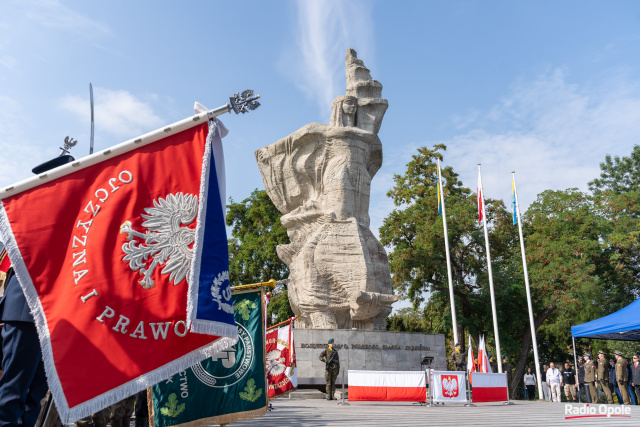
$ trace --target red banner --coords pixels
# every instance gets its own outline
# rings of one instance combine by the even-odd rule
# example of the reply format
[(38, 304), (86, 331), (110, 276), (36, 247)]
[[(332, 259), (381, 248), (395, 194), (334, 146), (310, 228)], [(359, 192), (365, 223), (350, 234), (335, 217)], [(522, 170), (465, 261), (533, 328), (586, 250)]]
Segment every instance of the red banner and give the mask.
[(208, 127), (205, 123), (137, 149), (106, 160), (2, 200), (2, 232), (18, 277), (34, 315), (41, 342), (48, 381), (63, 420), (73, 420), (89, 414), (170, 376), (208, 356), (233, 344), (234, 340), (186, 332), (187, 291), (194, 240)]
[(269, 398), (273, 398), (296, 388), (297, 386), (297, 378), (295, 352), (291, 320), (285, 325), (267, 332), (266, 339), (266, 351), (268, 394)]

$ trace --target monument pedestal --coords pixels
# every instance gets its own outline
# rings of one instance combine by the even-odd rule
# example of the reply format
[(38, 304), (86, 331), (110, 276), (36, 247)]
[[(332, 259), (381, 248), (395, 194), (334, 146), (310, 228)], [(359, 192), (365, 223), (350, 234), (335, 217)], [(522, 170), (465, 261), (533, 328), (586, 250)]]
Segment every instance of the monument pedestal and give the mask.
[[(325, 384), (324, 372), (325, 364), (319, 360), (320, 353), (327, 346), (327, 342), (330, 338), (334, 338), (334, 347), (338, 349), (341, 370), (345, 369), (344, 380), (348, 384), (348, 370), (401, 371), (415, 371), (422, 370), (421, 361), (426, 356), (434, 357), (431, 368), (439, 370), (446, 370), (446, 355), (444, 335), (406, 332), (384, 331), (313, 329), (297, 329), (293, 329), (296, 354), (298, 383), (302, 385), (318, 385)], [(342, 384), (343, 375), (340, 371), (336, 384)]]

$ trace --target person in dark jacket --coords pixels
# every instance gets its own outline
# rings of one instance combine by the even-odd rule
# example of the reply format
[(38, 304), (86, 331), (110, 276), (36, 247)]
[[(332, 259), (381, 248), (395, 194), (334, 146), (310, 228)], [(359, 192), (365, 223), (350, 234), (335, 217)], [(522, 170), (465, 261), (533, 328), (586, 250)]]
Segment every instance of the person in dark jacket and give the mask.
[(622, 400), (616, 379), (615, 362), (612, 358), (609, 361), (610, 383), (610, 387), (612, 391), (612, 393), (616, 395), (618, 398), (618, 403), (622, 405)]
[(637, 400), (635, 401), (640, 402), (640, 356), (637, 352), (633, 357), (630, 365), (631, 373), (631, 380), (630, 382)]
[(0, 378), (0, 426), (35, 426), (40, 410), (40, 402), (44, 397), (48, 389), (39, 341), (33, 318), (17, 278), (11, 268), (7, 275), (7, 283), (4, 295), (0, 303), (0, 323), (5, 323), (0, 332), (2, 340), (2, 368), (3, 374)]
[(628, 358), (624, 357), (624, 358), (627, 363), (627, 376), (628, 380), (627, 387), (630, 401), (632, 405), (638, 405), (634, 391), (634, 387), (631, 385), (632, 379), (632, 362), (630, 362)]

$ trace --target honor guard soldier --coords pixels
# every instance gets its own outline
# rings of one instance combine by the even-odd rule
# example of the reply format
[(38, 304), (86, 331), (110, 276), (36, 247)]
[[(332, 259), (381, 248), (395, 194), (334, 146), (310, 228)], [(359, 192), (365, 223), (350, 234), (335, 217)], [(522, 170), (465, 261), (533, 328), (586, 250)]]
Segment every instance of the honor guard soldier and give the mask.
[(319, 356), (319, 360), (325, 363), (326, 394), (328, 400), (335, 400), (334, 394), (335, 390), (335, 384), (340, 368), (338, 352), (333, 347), (334, 340), (330, 338), (327, 349), (323, 350)]
[(591, 355), (589, 353), (585, 353), (583, 357), (585, 361), (584, 365), (584, 369), (585, 373), (584, 380), (588, 387), (592, 403), (597, 403), (598, 399), (596, 387), (595, 383), (596, 379), (596, 366), (591, 359)]
[(598, 352), (597, 369), (597, 378), (598, 382), (604, 391), (607, 399), (608, 405), (613, 403), (612, 393), (609, 387), (609, 365), (608, 361), (605, 357), (605, 352), (601, 350)]
[(463, 352), (462, 354), (461, 348), (461, 344), (456, 342), (455, 348), (451, 353), (449, 357), (449, 363), (453, 366), (454, 370), (459, 371), (465, 371), (466, 369), (465, 356)]
[(614, 351), (614, 355), (617, 361), (615, 367), (616, 374), (616, 378), (618, 383), (619, 390), (621, 394), (623, 400), (623, 404), (627, 405), (631, 405), (630, 398), (628, 388), (628, 378), (627, 367), (628, 363), (626, 359), (622, 356), (622, 352), (618, 351)]
[(489, 364), (493, 373), (497, 373), (498, 371), (497, 367), (497, 363), (493, 354), (489, 353), (488, 355), (489, 359)]

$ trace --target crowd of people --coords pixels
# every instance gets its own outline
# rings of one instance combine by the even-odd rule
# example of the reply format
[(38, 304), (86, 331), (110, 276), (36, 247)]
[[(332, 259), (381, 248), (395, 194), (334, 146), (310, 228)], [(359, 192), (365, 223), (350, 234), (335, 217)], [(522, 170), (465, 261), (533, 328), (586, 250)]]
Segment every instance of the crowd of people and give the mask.
[[(629, 361), (621, 351), (615, 351), (612, 359), (607, 359), (605, 351), (598, 351), (595, 361), (589, 352), (577, 358), (577, 369), (566, 361), (559, 369), (554, 362), (543, 365), (541, 372), (541, 384), (538, 384), (535, 369), (528, 367), (524, 376), (524, 391), (525, 399), (536, 400), (541, 386), (544, 399), (550, 402), (561, 402), (563, 393), (567, 402), (574, 402), (595, 403), (602, 402), (610, 404), (616, 403), (630, 405), (640, 405), (640, 352), (636, 352)], [(456, 343), (454, 349), (450, 354), (448, 360), (450, 369), (458, 371), (465, 371), (467, 367), (466, 358), (460, 343)], [(503, 370), (507, 375), (510, 384), (510, 365), (503, 356)], [(488, 354), (490, 364), (493, 372), (497, 372), (495, 360), (492, 355)]]
[(544, 399), (551, 402), (561, 402), (563, 393), (567, 402), (581, 402), (590, 403), (605, 402), (609, 404), (616, 403), (630, 405), (640, 405), (640, 351), (634, 354), (631, 361), (619, 351), (615, 351), (613, 359), (607, 359), (605, 351), (599, 351), (596, 360), (592, 360), (591, 354), (587, 353), (577, 359), (577, 370), (567, 361), (561, 370), (556, 367), (554, 362), (550, 362), (549, 365), (543, 365), (541, 373), (541, 382), (539, 386), (535, 372), (529, 367), (524, 376), (525, 398), (532, 400), (536, 399), (536, 387), (541, 386), (543, 393)]

